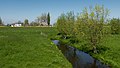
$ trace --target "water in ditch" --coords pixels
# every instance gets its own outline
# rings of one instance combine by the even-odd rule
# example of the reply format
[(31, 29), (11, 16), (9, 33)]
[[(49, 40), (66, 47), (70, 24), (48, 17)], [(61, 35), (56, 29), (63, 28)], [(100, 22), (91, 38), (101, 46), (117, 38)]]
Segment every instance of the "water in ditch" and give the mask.
[(111, 68), (109, 67), (108, 66), (103, 64), (99, 61), (95, 59), (88, 54), (82, 51), (80, 51), (77, 49), (71, 46), (65, 45), (61, 45), (59, 44), (59, 40), (53, 40), (53, 43), (57, 45), (59, 49), (60, 51), (61, 49), (61, 51), (68, 61), (72, 64), (73, 68)]

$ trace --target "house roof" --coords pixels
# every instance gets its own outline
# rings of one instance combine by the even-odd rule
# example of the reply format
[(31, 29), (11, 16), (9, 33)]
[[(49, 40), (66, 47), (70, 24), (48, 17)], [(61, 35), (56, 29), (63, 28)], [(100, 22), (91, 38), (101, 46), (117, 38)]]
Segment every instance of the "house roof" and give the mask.
[(16, 23), (9, 24), (11, 25), (20, 24), (24, 24), (22, 23), (18, 23), (20, 22)]

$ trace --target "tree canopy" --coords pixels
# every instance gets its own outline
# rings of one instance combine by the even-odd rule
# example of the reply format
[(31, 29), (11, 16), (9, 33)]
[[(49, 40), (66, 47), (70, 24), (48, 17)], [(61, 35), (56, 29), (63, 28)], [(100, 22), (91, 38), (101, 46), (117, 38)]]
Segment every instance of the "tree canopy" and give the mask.
[(0, 16), (0, 26), (3, 26), (4, 25), (2, 20)]
[(29, 24), (29, 23), (28, 19), (25, 19), (24, 22), (24, 26), (28, 26)]

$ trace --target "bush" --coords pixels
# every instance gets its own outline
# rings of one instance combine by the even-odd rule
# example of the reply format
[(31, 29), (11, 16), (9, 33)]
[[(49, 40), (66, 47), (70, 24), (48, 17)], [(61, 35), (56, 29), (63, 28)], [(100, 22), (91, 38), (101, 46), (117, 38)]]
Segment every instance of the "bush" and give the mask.
[(120, 20), (115, 18), (114, 18), (110, 21), (111, 29), (111, 34), (119, 34), (120, 32)]
[(57, 23), (57, 28), (60, 33), (65, 37), (67, 36), (71, 36), (72, 34), (74, 23), (74, 19), (75, 21), (74, 17), (74, 13), (73, 12), (69, 12), (66, 14), (62, 13), (64, 14), (60, 14), (62, 15), (58, 18)]

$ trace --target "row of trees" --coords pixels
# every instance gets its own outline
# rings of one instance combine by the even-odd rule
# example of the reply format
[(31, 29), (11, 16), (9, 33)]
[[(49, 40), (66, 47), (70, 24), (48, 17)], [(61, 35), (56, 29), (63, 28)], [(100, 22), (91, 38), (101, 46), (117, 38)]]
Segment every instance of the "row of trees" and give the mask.
[(33, 26), (50, 26), (50, 13), (46, 14), (47, 13), (43, 13), (41, 16), (37, 17), (38, 18), (34, 21), (32, 21), (29, 25), (29, 23), (28, 19), (25, 19), (24, 24), (26, 26), (30, 26), (28, 25)]
[(104, 34), (104, 26), (108, 19), (109, 11), (109, 10), (104, 8), (104, 6), (102, 6), (96, 5), (96, 6), (92, 8), (91, 6), (88, 11), (88, 9), (87, 8), (83, 8), (85, 9), (81, 12), (83, 13), (77, 14), (77, 16), (74, 15), (74, 12), (69, 12), (65, 14), (64, 13), (60, 15), (57, 21), (57, 28), (61, 34), (64, 39), (69, 38), (73, 39), (75, 43), (78, 42), (86, 42), (87, 40), (87, 44), (92, 46), (92, 48), (95, 54), (96, 52), (97, 54), (97, 50), (96, 48), (99, 44)]
[[(41, 16), (37, 17), (38, 18), (34, 20), (36, 21), (29, 22), (29, 20), (27, 19), (24, 20), (24, 22), (19, 21), (15, 23), (20, 23), (18, 24), (22, 23), (23, 26), (50, 26), (50, 13), (43, 13)], [(3, 23), (1, 17), (0, 20), (0, 26), (3, 26)], [(8, 26), (12, 24), (7, 24)]]
[(33, 26), (41, 26), (46, 25), (50, 26), (50, 13), (46, 14), (46, 13), (41, 14), (43, 15), (36, 17), (38, 18), (34, 20), (36, 21), (31, 22), (30, 25)]

